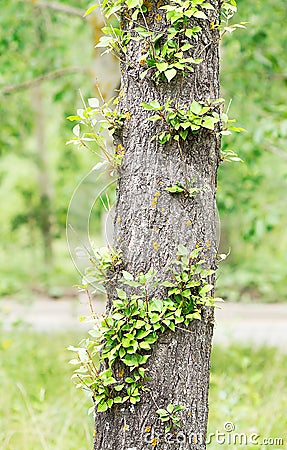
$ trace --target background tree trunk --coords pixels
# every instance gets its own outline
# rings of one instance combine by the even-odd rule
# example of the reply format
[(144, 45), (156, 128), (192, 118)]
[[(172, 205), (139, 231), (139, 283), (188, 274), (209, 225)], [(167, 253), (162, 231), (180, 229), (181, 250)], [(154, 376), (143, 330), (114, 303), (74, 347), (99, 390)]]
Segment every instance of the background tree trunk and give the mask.
[[(219, 21), (220, 7), (218, 0), (212, 0), (215, 11), (208, 11), (210, 20), (199, 20), (202, 31), (199, 36), (195, 57), (201, 56), (204, 62), (195, 67), (195, 71), (184, 78), (178, 76), (170, 83), (161, 82), (158, 86), (148, 77), (140, 80), (139, 62), (142, 42), (130, 42), (125, 62), (121, 66), (123, 96), (120, 110), (131, 112), (131, 119), (126, 121), (120, 141), (126, 151), (119, 175), (115, 222), (115, 246), (121, 249), (125, 270), (136, 275), (151, 268), (158, 270), (157, 277), (161, 280), (169, 278), (169, 268), (175, 257), (178, 244), (182, 244), (191, 250), (197, 245), (204, 247), (208, 266), (214, 267), (214, 256), (217, 252), (216, 233), (216, 204), (215, 199), (217, 171), (220, 155), (220, 139), (217, 133), (204, 130), (195, 135), (190, 135), (182, 145), (183, 159), (175, 142), (171, 141), (163, 146), (151, 139), (161, 125), (148, 121), (150, 113), (141, 107), (141, 103), (156, 99), (163, 105), (168, 98), (175, 99), (180, 105), (189, 106), (193, 99), (198, 101), (219, 98), (219, 73), (218, 32), (210, 29), (210, 22)], [(213, 309), (204, 310), (202, 321), (193, 321), (188, 330), (178, 329), (163, 334), (153, 348), (152, 355), (147, 364), (150, 377), (149, 390), (142, 394), (140, 403), (134, 406), (129, 404), (115, 405), (108, 412), (96, 414), (95, 450), (190, 449), (206, 449), (205, 441), (208, 412), (209, 364), (213, 327)], [(164, 428), (155, 412), (159, 408), (165, 408), (169, 403), (186, 406), (181, 415), (181, 427), (177, 434), (164, 435)], [(197, 187), (201, 188), (195, 198), (187, 198), (180, 194), (172, 195), (164, 189), (179, 182), (186, 185), (186, 176)], [(149, 12), (148, 22), (151, 29), (160, 31), (168, 25), (164, 21), (156, 22), (154, 12), (161, 12), (155, 8)], [(109, 301), (113, 298), (114, 292), (109, 290)]]
[(35, 140), (37, 156), (36, 157), (38, 172), (39, 207), (39, 213), (38, 222), (43, 242), (43, 250), (45, 263), (48, 265), (52, 262), (53, 251), (52, 242), (53, 244), (52, 227), (52, 209), (51, 205), (52, 201), (51, 196), (52, 188), (49, 173), (48, 155), (46, 137), (46, 123), (44, 99), (41, 84), (33, 87), (32, 92), (32, 98), (35, 114)]

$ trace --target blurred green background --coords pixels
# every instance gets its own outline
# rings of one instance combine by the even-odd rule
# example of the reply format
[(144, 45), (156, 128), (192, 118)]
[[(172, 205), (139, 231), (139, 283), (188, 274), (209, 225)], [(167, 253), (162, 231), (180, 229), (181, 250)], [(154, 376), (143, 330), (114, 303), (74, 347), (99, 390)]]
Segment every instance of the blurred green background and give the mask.
[[(112, 77), (100, 86), (105, 96), (118, 86), (117, 64), (113, 57), (100, 62), (94, 46), (98, 39), (101, 22), (98, 11), (84, 20), (82, 14), (90, 4), (87, 0), (64, 0), (59, 2), (3, 0), (1, 4), (0, 27), (0, 105), (1, 123), (0, 148), (1, 218), (0, 222), (1, 244), (0, 262), (1, 266), (0, 291), (1, 296), (23, 296), (41, 293), (59, 297), (80, 280), (70, 259), (65, 237), (65, 221), (70, 198), (77, 184), (97, 162), (96, 156), (64, 143), (72, 137), (72, 124), (65, 118), (82, 105), (79, 89), (85, 99), (97, 95), (97, 79)], [(286, 206), (287, 154), (285, 141), (287, 133), (287, 27), (287, 11), (285, 0), (275, 0), (246, 2), (241, 0), (238, 4), (239, 12), (235, 21), (248, 21), (247, 29), (225, 36), (222, 46), (222, 94), (228, 103), (231, 99), (230, 116), (236, 117), (238, 125), (247, 129), (247, 133), (225, 138), (223, 146), (237, 152), (245, 163), (224, 163), (219, 172), (218, 205), (221, 223), (221, 251), (231, 254), (219, 271), (218, 284), (219, 295), (234, 301), (285, 301), (287, 297), (285, 286), (287, 271), (287, 211)], [(95, 229), (100, 232), (102, 206), (94, 210), (96, 216)]]
[[(31, 0), (2, 0), (0, 15), (0, 164), (1, 202), (0, 297), (22, 302), (49, 297), (73, 296), (76, 292), (71, 287), (80, 282), (80, 277), (72, 263), (66, 241), (66, 215), (70, 200), (77, 185), (98, 161), (94, 155), (65, 143), (72, 137), (72, 123), (65, 119), (83, 105), (79, 90), (84, 98), (98, 96), (97, 81), (106, 99), (119, 84), (117, 64), (113, 57), (101, 59), (94, 47), (99, 38), (101, 22), (97, 12), (85, 19), (81, 16), (90, 4), (88, 0), (39, 1)], [(287, 274), (287, 210), (286, 206), (287, 160), (286, 140), (287, 134), (287, 15), (286, 0), (247, 1), (238, 0), (239, 11), (235, 21), (248, 21), (247, 29), (225, 36), (221, 49), (222, 59), (222, 95), (228, 103), (231, 99), (230, 114), (248, 132), (224, 139), (223, 148), (236, 151), (245, 163), (225, 163), (219, 168), (218, 205), (221, 224), (220, 252), (231, 254), (220, 268), (218, 276), (218, 294), (231, 301), (250, 302), (283, 302), (287, 300), (286, 282)], [(25, 323), (19, 323), (7, 330), (6, 321), (9, 314), (0, 304), (0, 376), (2, 388), (0, 406), (0, 447), (6, 450), (63, 450), (84, 450), (91, 448), (93, 422), (86, 413), (90, 400), (68, 383), (73, 369), (67, 365), (70, 356), (64, 348), (83, 337), (64, 330), (50, 334), (33, 332)], [(228, 348), (214, 347), (212, 356), (209, 431), (222, 430), (225, 421), (234, 421), (238, 432), (258, 432), (263, 437), (281, 437), (286, 430), (286, 399), (283, 395), (287, 360), (285, 355), (274, 349), (245, 347), (240, 344)], [(99, 201), (93, 208), (93, 232), (96, 240), (101, 241), (104, 207)], [(267, 449), (275, 446), (262, 446)]]

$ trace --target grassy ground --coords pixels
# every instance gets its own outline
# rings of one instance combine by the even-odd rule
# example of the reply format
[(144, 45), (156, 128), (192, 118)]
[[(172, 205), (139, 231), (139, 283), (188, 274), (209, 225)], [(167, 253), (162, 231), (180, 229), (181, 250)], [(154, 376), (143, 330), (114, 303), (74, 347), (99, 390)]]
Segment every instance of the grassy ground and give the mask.
[(55, 335), (27, 334), (15, 332), (13, 336), (2, 335), (0, 375), (1, 382), (0, 419), (0, 449), (5, 450), (86, 450), (91, 448), (92, 419), (87, 414), (88, 401), (80, 391), (76, 390), (70, 381), (71, 369), (67, 363), (72, 354), (64, 349), (72, 342), (72, 337), (67, 335)]
[[(0, 335), (0, 375), (1, 385), (0, 408), (0, 449), (5, 450), (90, 450), (92, 446), (92, 418), (87, 416), (89, 400), (70, 383), (71, 369), (67, 362), (71, 355), (65, 348), (72, 343), (77, 343), (78, 339), (68, 334), (48, 335), (16, 331), (12, 334)], [(280, 449), (286, 446), (286, 415), (287, 399), (284, 395), (287, 364), (287, 355), (281, 355), (274, 350), (264, 348), (256, 350), (235, 346), (227, 349), (217, 348), (213, 349), (211, 383), (209, 432), (223, 431), (225, 422), (233, 422), (236, 432), (250, 434), (254, 432), (260, 434), (260, 438), (277, 437), (285, 437), (285, 446), (272, 445), (260, 446), (264, 449)], [(234, 445), (219, 445), (213, 437), (209, 449), (245, 448)], [(259, 446), (248, 445), (245, 449), (258, 448)]]

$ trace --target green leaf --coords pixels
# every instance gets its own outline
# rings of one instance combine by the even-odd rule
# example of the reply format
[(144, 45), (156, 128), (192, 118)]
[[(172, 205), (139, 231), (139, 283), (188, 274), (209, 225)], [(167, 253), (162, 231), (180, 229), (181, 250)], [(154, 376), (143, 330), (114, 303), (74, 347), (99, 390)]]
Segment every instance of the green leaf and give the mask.
[(210, 3), (206, 2), (204, 3), (202, 3), (201, 6), (202, 8), (210, 10), (214, 10), (214, 8)]
[(141, 105), (144, 109), (149, 110), (161, 110), (162, 108), (158, 101), (156, 100), (151, 101), (150, 103), (142, 102)]
[(140, 401), (140, 397), (138, 396), (134, 397), (130, 397), (130, 402), (133, 404), (135, 404)]
[(167, 411), (170, 413), (172, 413), (174, 410), (174, 406), (171, 404), (170, 403), (167, 407)]
[(80, 125), (78, 124), (74, 126), (72, 131), (75, 136), (78, 137), (80, 136)]
[(160, 115), (156, 114), (153, 116), (149, 117), (149, 120), (152, 121), (162, 120), (162, 117)]
[(119, 353), (120, 358), (123, 358), (125, 356), (126, 352), (127, 351), (123, 348), (120, 348)]
[(169, 326), (168, 324), (168, 328), (169, 328), (173, 331), (175, 331), (175, 324), (173, 322), (170, 322)]
[(192, 319), (201, 320), (201, 316), (199, 312), (196, 312), (189, 314), (185, 317), (188, 319)]
[(71, 121), (77, 121), (81, 120), (81, 117), (77, 115), (78, 116), (73, 115), (72, 116), (68, 116), (67, 119)]
[(193, 100), (192, 104), (190, 106), (189, 110), (193, 113), (197, 115), (199, 115), (201, 113), (202, 109), (202, 105), (194, 100)]
[(120, 281), (122, 281), (127, 285), (133, 287), (139, 287), (140, 285), (140, 283), (134, 280), (128, 280), (124, 278)]
[(123, 269), (122, 273), (125, 280), (130, 281), (134, 280), (134, 279), (133, 275), (128, 272), (124, 270)]
[(207, 15), (202, 11), (197, 11), (192, 15), (195, 17), (201, 19), (208, 19)]
[(201, 125), (203, 127), (210, 130), (214, 130), (215, 124), (218, 123), (219, 120), (216, 118), (210, 117), (212, 116), (209, 116), (205, 117)]
[(230, 126), (229, 129), (231, 131), (237, 132), (238, 133), (243, 132), (247, 132), (247, 130), (241, 127)]
[(146, 70), (140, 74), (140, 79), (143, 80), (149, 71), (149, 69)]
[(126, 365), (131, 367), (133, 366), (137, 367), (139, 364), (139, 356), (141, 355), (133, 354), (127, 354), (123, 360), (123, 361)]
[(173, 283), (170, 281), (163, 281), (165, 282), (161, 283), (162, 286), (167, 287), (174, 287), (174, 283)]
[(126, 338), (123, 338), (121, 342), (122, 346), (126, 348), (130, 347), (131, 343), (130, 339)]
[(168, 416), (167, 411), (168, 410), (163, 409), (159, 409), (155, 412), (158, 414), (162, 416)]
[(190, 298), (191, 294), (191, 291), (188, 289), (187, 289), (183, 291), (182, 294), (184, 297), (189, 298)]
[(151, 348), (150, 344), (145, 341), (143, 341), (139, 343), (139, 347), (145, 350), (150, 350)]
[(190, 28), (185, 31), (185, 34), (187, 38), (192, 38), (192, 37), (197, 35), (197, 32), (198, 34), (201, 30), (201, 27), (197, 26), (196, 27)]
[(189, 281), (186, 286), (186, 288), (190, 288), (192, 287), (199, 286), (200, 284), (200, 282), (199, 281), (195, 281), (191, 280), (193, 281)]
[(160, 311), (158, 312), (162, 311), (163, 307), (163, 303), (162, 300), (158, 299), (156, 299), (156, 298), (152, 300), (149, 305), (149, 309), (153, 311)]
[(144, 378), (145, 374), (145, 369), (143, 367), (139, 367), (138, 370), (138, 374), (139, 372), (140, 377)]
[(186, 247), (181, 244), (179, 244), (177, 250), (177, 254), (181, 256), (185, 256), (188, 255), (188, 251)]
[(95, 5), (94, 5), (87, 9), (83, 16), (84, 17), (88, 16), (89, 14), (99, 7), (99, 4)]
[(165, 188), (166, 191), (173, 193), (180, 193), (184, 192), (184, 188), (178, 185), (176, 185), (174, 186)]
[(159, 314), (153, 312), (149, 314), (150, 321), (152, 324), (156, 324), (159, 320)]
[(204, 286), (199, 290), (199, 293), (202, 297), (205, 296), (206, 293), (212, 290), (214, 286), (212, 284), (208, 284)]
[(135, 30), (140, 36), (144, 37), (148, 37), (153, 35), (154, 34), (150, 31), (149, 31), (142, 27), (136, 27)]
[(89, 98), (88, 101), (89, 106), (92, 108), (99, 108), (99, 100), (96, 98)]
[(151, 355), (146, 355), (140, 356), (139, 354), (139, 361), (138, 365), (140, 364), (142, 365), (146, 363), (150, 356)]
[(181, 411), (185, 409), (185, 406), (181, 405), (179, 405), (174, 408), (174, 412), (176, 412)]
[(151, 334), (151, 330), (142, 329), (138, 331), (136, 335), (137, 340), (138, 339), (142, 339), (146, 337), (147, 335)]
[(164, 72), (166, 79), (167, 77), (168, 82), (169, 82), (177, 75), (177, 71), (173, 68), (169, 69)]
[(103, 412), (107, 411), (108, 407), (108, 406), (107, 402), (100, 402), (97, 406), (97, 411), (99, 412)]
[(185, 44), (181, 47), (182, 52), (183, 51), (186, 51), (190, 49), (192, 46), (191, 44), (187, 43)]
[(188, 129), (184, 130), (180, 130), (179, 133), (182, 139), (185, 140), (186, 140), (186, 139), (188, 135)]
[(127, 295), (125, 291), (122, 289), (118, 289), (118, 288), (116, 289), (118, 297), (123, 300), (126, 300), (127, 299)]
[(168, 63), (164, 62), (159, 62), (161, 63), (156, 63), (156, 66), (159, 71), (160, 72), (164, 72), (168, 69), (169, 65)]
[(166, 132), (163, 132), (159, 134), (158, 139), (159, 143), (162, 145), (169, 141), (171, 137), (171, 134)]
[(152, 344), (157, 341), (158, 337), (157, 333), (153, 332), (154, 333), (150, 333), (145, 339), (145, 342), (150, 343), (148, 344)]
[(127, 383), (131, 383), (130, 384), (135, 382), (136, 381), (132, 378), (131, 377), (127, 377), (126, 379), (125, 377), (125, 382)]
[(126, 0), (126, 2), (125, 2), (128, 8), (130, 9), (142, 6), (142, 0)]
[(134, 326), (135, 326), (135, 328), (139, 329), (144, 327), (146, 323), (144, 320), (137, 320)]

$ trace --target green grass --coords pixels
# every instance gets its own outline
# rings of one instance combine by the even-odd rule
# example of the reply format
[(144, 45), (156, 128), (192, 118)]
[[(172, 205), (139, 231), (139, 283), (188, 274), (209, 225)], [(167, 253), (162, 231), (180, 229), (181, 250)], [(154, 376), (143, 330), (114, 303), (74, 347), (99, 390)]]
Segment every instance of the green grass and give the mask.
[(62, 335), (29, 334), (16, 332), (12, 335), (4, 335), (1, 339), (2, 343), (0, 353), (1, 364), (0, 369), (1, 388), (0, 413), (0, 449), (5, 450), (87, 450), (92, 448), (92, 418), (87, 415), (89, 400), (70, 382), (71, 372), (71, 367), (67, 364), (72, 354), (64, 349), (76, 338), (66, 334)]
[[(92, 433), (93, 427), (92, 418), (87, 416), (89, 401), (81, 391), (76, 390), (70, 381), (72, 369), (67, 362), (72, 355), (64, 349), (70, 344), (78, 342), (79, 337), (71, 334), (39, 334), (15, 330), (13, 333), (2, 333), (0, 337), (0, 375), (1, 385), (0, 408), (0, 449), (5, 450), (90, 450), (92, 446)], [(236, 427), (235, 431), (249, 434), (254, 430), (263, 437), (285, 437), (286, 446), (286, 417), (287, 399), (284, 393), (286, 389), (285, 381), (287, 366), (287, 356), (279, 353), (275, 350), (263, 348), (255, 350), (245, 347), (233, 346), (227, 349), (217, 348), (213, 349), (210, 400), (210, 411), (209, 432), (222, 431), (226, 422), (233, 422)], [(215, 449), (240, 448), (232, 445), (219, 445), (214, 441), (208, 448)], [(255, 448), (278, 450), (285, 447), (263, 446)], [(252, 449), (251, 445), (241, 448)]]
[[(224, 431), (224, 423), (231, 422), (235, 425), (235, 433), (246, 433), (249, 437), (253, 432), (260, 434), (259, 442), (264, 438), (275, 437), (284, 438), (284, 447), (266, 445), (241, 447), (249, 450), (253, 448), (270, 449), (276, 450), (280, 448), (286, 448), (287, 438), (287, 418), (286, 414), (287, 406), (286, 388), (287, 356), (280, 353), (276, 349), (266, 348), (252, 349), (248, 347), (242, 347), (233, 345), (226, 349), (215, 347), (212, 352), (211, 371), (210, 409), (209, 432)], [(226, 449), (239, 447), (227, 445), (209, 445), (211, 449), (215, 448)]]

